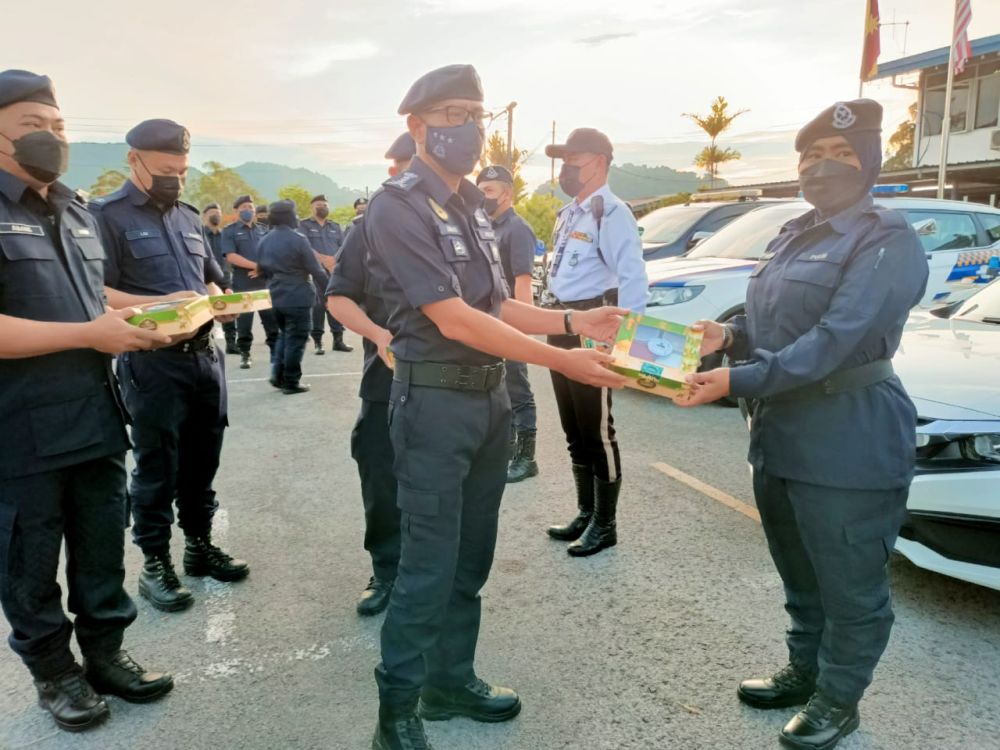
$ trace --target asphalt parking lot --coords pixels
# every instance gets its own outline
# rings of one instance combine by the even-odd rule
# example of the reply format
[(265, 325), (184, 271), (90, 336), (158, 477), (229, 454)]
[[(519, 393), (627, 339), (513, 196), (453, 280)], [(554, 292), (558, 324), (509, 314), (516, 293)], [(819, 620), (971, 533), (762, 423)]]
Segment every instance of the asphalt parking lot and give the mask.
[[(777, 747), (776, 734), (793, 711), (757, 712), (737, 703), (734, 686), (742, 677), (767, 673), (784, 664), (782, 592), (753, 513), (744, 429), (736, 410), (714, 407), (686, 412), (661, 399), (629, 391), (616, 396), (615, 414), (623, 450), (625, 481), (621, 499), (619, 546), (592, 559), (574, 560), (543, 532), (548, 523), (565, 521), (572, 512), (571, 477), (546, 372), (532, 370), (540, 417), (539, 477), (509, 488), (504, 500), (495, 567), (486, 590), (477, 670), (483, 678), (517, 688), (526, 706), (518, 719), (502, 725), (479, 725), (463, 720), (427, 725), (436, 750), (638, 750)], [(253, 566), (250, 579), (237, 585), (191, 580), (196, 606), (180, 614), (161, 614), (139, 599), (139, 616), (125, 644), (144, 665), (174, 671), (178, 687), (163, 702), (139, 707), (111, 698), (112, 719), (103, 728), (80, 736), (61, 733), (37, 706), (29, 676), (8, 648), (0, 649), (0, 748), (115, 750), (367, 750), (378, 705), (372, 671), (377, 660), (380, 618), (364, 620), (354, 614), (355, 599), (369, 576), (359, 486), (347, 443), (358, 405), (361, 353), (305, 357), (312, 393), (287, 398), (267, 385), (261, 350), (254, 369), (241, 372), (229, 356), (230, 425), (217, 484), (221, 505), (215, 537)], [(930, 574), (897, 557), (891, 564), (897, 616), (891, 644), (861, 709), (862, 729), (840, 745), (846, 750), (954, 749), (1000, 748), (1000, 593)], [(129, 543), (127, 588), (134, 594), (141, 558)]]

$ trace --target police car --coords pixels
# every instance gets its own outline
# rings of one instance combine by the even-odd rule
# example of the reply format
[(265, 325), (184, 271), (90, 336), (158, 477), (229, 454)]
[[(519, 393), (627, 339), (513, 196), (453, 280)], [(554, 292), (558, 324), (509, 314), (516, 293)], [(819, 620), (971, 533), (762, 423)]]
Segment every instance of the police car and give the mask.
[[(650, 287), (646, 314), (687, 325), (699, 319), (724, 321), (743, 313), (750, 274), (769, 243), (778, 233), (782, 225), (811, 209), (805, 201), (792, 200), (764, 205), (739, 218), (699, 244), (682, 258), (672, 258), (646, 263)], [(1000, 210), (984, 205), (961, 202), (903, 197), (888, 198), (876, 195), (876, 202), (902, 211), (916, 230), (927, 254), (930, 270), (927, 292), (920, 305), (928, 307), (959, 301), (977, 290), (977, 285), (988, 281), (990, 259), (1000, 257)], [(878, 186), (877, 191), (892, 186)]]

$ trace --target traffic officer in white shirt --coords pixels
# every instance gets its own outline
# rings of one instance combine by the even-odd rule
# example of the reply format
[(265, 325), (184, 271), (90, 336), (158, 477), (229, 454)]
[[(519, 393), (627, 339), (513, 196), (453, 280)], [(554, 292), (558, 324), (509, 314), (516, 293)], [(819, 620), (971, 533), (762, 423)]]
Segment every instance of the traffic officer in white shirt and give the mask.
[[(564, 144), (547, 146), (546, 155), (564, 160), (559, 177), (560, 188), (574, 199), (559, 211), (555, 228), (552, 258), (541, 302), (543, 307), (584, 310), (610, 304), (640, 312), (645, 309), (648, 285), (638, 227), (629, 207), (610, 191), (607, 181), (614, 148), (606, 135), (589, 127), (573, 130)], [(617, 543), (616, 510), (621, 484), (621, 461), (611, 413), (611, 390), (577, 383), (554, 371), (551, 375), (563, 430), (567, 440), (577, 492), (578, 515), (567, 525), (552, 527), (547, 531), (553, 539), (573, 542), (568, 549), (570, 556), (589, 556)], [(549, 336), (549, 343), (566, 349), (580, 345), (577, 336)]]

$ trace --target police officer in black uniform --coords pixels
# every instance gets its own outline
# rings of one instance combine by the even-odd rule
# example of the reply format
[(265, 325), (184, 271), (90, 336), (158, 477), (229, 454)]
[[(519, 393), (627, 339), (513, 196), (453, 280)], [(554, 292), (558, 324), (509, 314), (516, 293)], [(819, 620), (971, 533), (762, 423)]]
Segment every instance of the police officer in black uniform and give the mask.
[[(11, 628), (9, 642), (34, 677), (41, 707), (51, 713), (59, 727), (78, 732), (107, 718), (108, 704), (96, 692), (114, 695), (141, 703), (165, 695), (173, 686), (171, 675), (146, 672), (122, 648), (124, 631), (136, 618), (135, 606), (123, 589), (124, 565), (126, 413), (121, 403), (109, 355), (169, 343), (169, 337), (133, 327), (124, 321), (134, 310), (106, 310), (103, 283), (103, 251), (97, 225), (81, 198), (56, 180), (67, 168), (69, 147), (50, 78), (21, 70), (0, 72), (0, 423), (0, 602)], [(62, 544), (67, 548), (66, 577), (72, 624), (63, 611), (57, 575)], [(85, 667), (81, 669), (69, 647), (74, 627)], [(119, 294), (112, 303), (136, 304), (153, 300)]]
[[(222, 216), (221, 209), (218, 203), (213, 202), (206, 205), (202, 210), (202, 217), (206, 238), (213, 256), (223, 272), (222, 288), (232, 288), (232, 267), (226, 259), (222, 247)], [(237, 329), (235, 321), (228, 321), (222, 324), (224, 334), (226, 354), (238, 354), (239, 350), (236, 344)]]
[[(537, 238), (528, 223), (515, 212), (512, 204), (514, 178), (510, 171), (500, 165), (491, 165), (480, 171), (476, 183), (485, 194), (484, 209), (491, 218), (497, 237), (505, 279), (514, 298), (528, 305), (533, 305), (532, 274)], [(521, 362), (507, 361), (505, 368), (507, 389), (511, 400), (513, 423), (511, 457), (507, 479), (508, 483), (519, 482), (539, 474), (535, 458), (537, 415), (535, 402), (528, 376), (527, 366)]]
[(479, 592), (489, 574), (495, 546), (500, 499), (505, 485), (511, 408), (503, 382), (504, 357), (560, 369), (569, 376), (599, 385), (620, 386), (625, 380), (602, 366), (612, 358), (595, 350), (559, 350), (522, 333), (581, 332), (599, 340), (611, 340), (620, 324), (620, 310), (612, 308), (582, 312), (543, 311), (508, 299), (495, 234), (482, 207), (483, 194), (462, 176), (471, 173), (483, 150), (485, 115), (480, 81), (472, 65), (453, 65), (427, 73), (413, 85), (400, 106), (418, 150), (408, 169), (390, 180), (373, 196), (361, 228), (369, 248), (371, 269), (389, 312), (394, 370), (388, 415), (395, 458), (398, 506), (401, 510), (401, 558), (382, 633), (382, 660), (375, 671), (380, 693), (379, 719), (372, 747), (378, 750), (415, 750), (428, 747), (416, 704), (424, 718), (437, 721), (461, 715), (481, 721), (504, 721), (519, 714), (521, 701), (513, 690), (491, 686), (476, 676), (474, 662), (481, 610)]
[(270, 231), (269, 210), (267, 204), (263, 204), (256, 207), (255, 216), (255, 223), (260, 237), (264, 236)]
[(919, 240), (902, 213), (875, 205), (869, 193), (881, 170), (881, 105), (868, 99), (833, 104), (802, 129), (796, 138), (802, 193), (815, 209), (785, 225), (753, 271), (747, 295), (747, 313), (724, 327), (707, 321), (704, 354), (724, 349), (738, 365), (692, 376), (694, 391), (682, 404), (704, 403), (728, 395), (755, 400), (750, 450), (756, 501), (773, 559), (783, 582), (791, 625), (786, 634), (791, 663), (770, 678), (746, 680), (739, 685), (739, 699), (759, 709), (809, 704), (782, 729), (781, 743), (796, 748), (830, 748), (859, 726), (858, 705), (888, 640), (893, 620), (886, 566), (902, 522), (914, 468), (916, 411), (890, 364), (910, 309), (922, 298), (928, 277), (928, 265)]
[[(146, 558), (139, 582), (139, 592), (160, 610), (175, 611), (191, 606), (192, 593), (180, 584), (172, 564), (170, 542), (176, 499), (179, 523), (185, 534), (184, 570), (190, 576), (211, 576), (220, 581), (237, 581), (249, 574), (246, 562), (233, 559), (211, 542), (212, 519), (218, 504), (212, 484), (218, 465), (227, 418), (224, 360), (211, 338), (212, 320), (193, 333), (193, 337), (158, 351), (128, 353), (118, 359), (118, 371), (132, 423), (135, 465), (130, 488), (134, 539)], [(183, 290), (219, 294), (223, 275), (207, 246), (196, 208), (178, 200), (186, 177), (190, 138), (187, 130), (169, 119), (146, 120), (128, 132), (130, 178), (120, 190), (93, 202), (107, 251), (105, 281), (110, 288), (134, 294), (167, 294)]]
[(259, 267), (268, 284), (279, 332), (272, 360), (270, 383), (287, 395), (308, 392), (309, 386), (301, 382), (303, 356), (313, 318), (312, 314), (317, 300), (317, 288), (326, 289), (329, 278), (317, 259), (308, 241), (294, 228), (298, 225), (295, 202), (288, 200), (271, 203), (269, 210), (270, 231), (259, 245)]
[[(313, 197), (310, 202), (311, 216), (300, 222), (299, 231), (306, 236), (320, 263), (329, 274), (335, 266), (335, 258), (343, 242), (343, 233), (339, 224), (329, 219), (329, 204), (325, 195), (320, 194)], [(333, 351), (350, 352), (354, 349), (343, 341), (344, 328), (328, 311), (322, 302), (318, 302), (313, 310), (312, 335), (315, 347), (314, 352), (317, 356), (325, 353), (323, 346), (324, 320), (328, 320), (334, 343)]]
[[(222, 249), (233, 270), (232, 289), (237, 292), (264, 290), (267, 284), (257, 269), (259, 243), (267, 233), (267, 226), (260, 223), (251, 195), (243, 195), (234, 200), (233, 207), (238, 213), (238, 219), (224, 228), (222, 236)], [(252, 365), (251, 347), (253, 342), (253, 330), (254, 312), (240, 314), (237, 320), (237, 343), (241, 356), (240, 369), (249, 369)], [(257, 311), (263, 328), (268, 349), (272, 351), (278, 335), (278, 330), (273, 311), (269, 309)]]
[[(396, 502), (396, 482), (393, 472), (394, 454), (388, 428), (387, 412), (392, 376), (388, 349), (392, 336), (386, 328), (388, 312), (370, 271), (364, 232), (351, 230), (347, 235), (326, 291), (328, 308), (335, 317), (363, 338), (365, 360), (360, 391), (362, 407), (351, 436), (351, 453), (358, 466), (366, 522), (364, 545), (372, 559), (372, 576), (357, 605), (358, 614), (368, 616), (377, 614), (386, 608), (396, 578), (400, 552), (400, 514)], [(414, 141), (408, 132), (398, 137), (384, 156), (394, 162), (389, 171), (391, 177), (405, 170), (415, 153)]]

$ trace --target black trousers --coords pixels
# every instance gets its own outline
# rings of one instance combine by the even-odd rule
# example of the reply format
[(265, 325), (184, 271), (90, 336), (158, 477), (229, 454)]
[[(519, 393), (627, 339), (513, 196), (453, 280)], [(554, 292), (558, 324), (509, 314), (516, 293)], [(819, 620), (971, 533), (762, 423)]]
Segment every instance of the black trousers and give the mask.
[(274, 318), (279, 328), (278, 338), (272, 351), (271, 364), (271, 375), (274, 380), (288, 386), (296, 386), (300, 383), (302, 375), (302, 362), (306, 344), (308, 340), (311, 317), (310, 307), (278, 307), (273, 309)]
[(240, 314), (236, 322), (237, 330), (237, 346), (243, 354), (249, 353), (253, 342), (253, 326), (254, 314), (259, 315), (261, 323), (265, 331), (265, 340), (269, 349), (273, 349), (279, 333), (279, 328), (272, 309)]
[[(136, 619), (136, 608), (123, 588), (124, 573), (123, 556), (126, 519), (125, 454), (117, 454), (55, 471), (0, 481), (0, 603), (11, 628), (9, 643), (37, 680), (51, 678), (70, 668), (75, 662), (69, 646), (74, 624), (78, 643), (85, 658), (113, 654), (121, 647), (124, 630)], [(76, 616), (72, 625), (63, 611), (57, 574), (63, 542), (66, 547), (66, 571), (69, 611)]]
[[(561, 424), (566, 438), (572, 464), (590, 467), (597, 478), (607, 482), (613, 481), (621, 477), (621, 462), (612, 413), (612, 395), (610, 389), (593, 387), (574, 381), (555, 371), (550, 371)], [(566, 349), (580, 347), (579, 336), (548, 336), (548, 341), (551, 345)]]
[(318, 342), (321, 340), (324, 332), (324, 321), (328, 322), (331, 333), (343, 333), (344, 327), (327, 310), (324, 304), (318, 304), (312, 308), (312, 329), (311, 334), (313, 339)]
[(424, 683), (448, 689), (464, 685), (475, 678), (474, 662), (481, 617), (480, 591), (489, 576), (495, 549), (500, 500), (505, 487), (511, 414), (506, 387), (498, 387), (486, 393), (412, 386), (394, 381), (389, 408), (390, 435), (395, 452), (395, 472), (398, 482), (397, 502), (401, 512), (401, 553), (397, 578), (381, 633), (382, 660), (375, 670), (382, 704), (408, 707), (415, 702)]
[(168, 550), (176, 501), (179, 525), (187, 535), (200, 535), (210, 532), (217, 501), (212, 485), (219, 463), (224, 431), (228, 424), (224, 361), (214, 345), (206, 351), (187, 353), (164, 350), (123, 354), (118, 359), (119, 376), (126, 405), (133, 419), (131, 431), (135, 464), (129, 489), (133, 521), (133, 540), (146, 554)]
[(791, 661), (819, 671), (818, 689), (839, 702), (857, 703), (870, 683), (876, 666), (888, 642), (894, 618), (886, 566), (905, 514), (908, 488), (892, 490), (850, 490), (813, 485), (755, 472), (753, 489), (771, 554), (785, 587), (786, 607), (792, 621), (786, 637)]
[(374, 577), (385, 582), (396, 579), (400, 553), (400, 513), (397, 503), (397, 484), (393, 473), (394, 453), (388, 426), (388, 402), (363, 400), (361, 410), (351, 435), (351, 453), (358, 466), (365, 516), (364, 548), (370, 554)]

